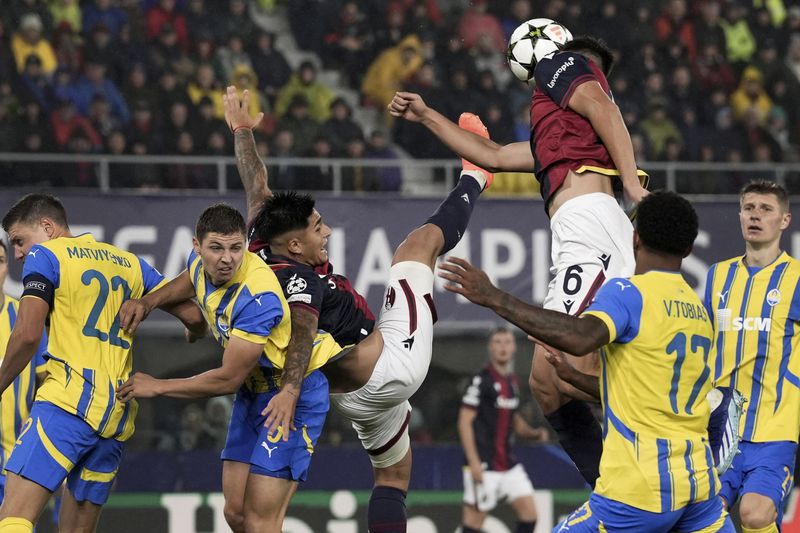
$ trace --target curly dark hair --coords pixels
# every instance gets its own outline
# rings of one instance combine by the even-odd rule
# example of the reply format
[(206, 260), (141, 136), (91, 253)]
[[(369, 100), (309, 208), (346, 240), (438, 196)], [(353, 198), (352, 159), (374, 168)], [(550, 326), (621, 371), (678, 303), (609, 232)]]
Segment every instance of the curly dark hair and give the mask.
[(655, 251), (682, 257), (688, 254), (698, 234), (698, 219), (697, 214), (690, 202), (676, 193), (661, 190), (651, 193), (638, 206), (636, 227), (641, 241), (645, 246)]
[(295, 191), (281, 191), (266, 199), (263, 203), (261, 209), (252, 222), (251, 240), (260, 240), (270, 244), (274, 239), (289, 232), (308, 228), (308, 220), (313, 212), (316, 202), (310, 194), (301, 194)]
[(579, 36), (568, 42), (561, 47), (561, 51), (571, 51), (593, 55), (600, 59), (601, 63), (601, 68), (605, 76), (608, 77), (612, 70), (615, 62), (613, 54), (606, 42), (601, 39), (587, 35)]
[(231, 206), (223, 203), (219, 203), (206, 208), (199, 218), (196, 225), (195, 232), (196, 239), (201, 242), (208, 233), (217, 233), (223, 235), (230, 235), (238, 233), (246, 235), (246, 228), (244, 219), (240, 212)]

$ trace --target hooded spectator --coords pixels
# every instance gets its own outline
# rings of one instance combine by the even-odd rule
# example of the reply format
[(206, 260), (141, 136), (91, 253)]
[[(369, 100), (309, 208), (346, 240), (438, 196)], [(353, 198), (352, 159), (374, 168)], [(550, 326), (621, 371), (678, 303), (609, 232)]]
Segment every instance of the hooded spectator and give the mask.
[(666, 102), (662, 99), (655, 99), (650, 103), (648, 113), (645, 119), (640, 122), (639, 127), (645, 135), (651, 150), (651, 156), (653, 160), (663, 160), (665, 154), (666, 143), (668, 139), (678, 139), (682, 144), (682, 139), (680, 131), (672, 120), (668, 118)]
[(362, 85), (362, 92), (371, 103), (380, 109), (385, 109), (391, 100), (395, 92), (401, 89), (402, 85), (410, 79), (417, 72), (424, 62), (423, 50), (419, 38), (415, 35), (411, 35), (402, 40), (400, 44), (381, 53), (370, 66), (364, 78)]
[(43, 70), (45, 74), (50, 75), (54, 72), (57, 66), (57, 61), (55, 53), (51, 45), (43, 36), (43, 26), (41, 18), (36, 13), (27, 13), (21, 17), (19, 25), (19, 32), (15, 33), (12, 39), (12, 50), (14, 55), (18, 70), (21, 71), (25, 68), (25, 62), (28, 56), (33, 55), (38, 56), (41, 61)]
[(224, 106), (222, 98), (222, 84), (217, 80), (215, 72), (211, 64), (202, 64), (197, 67), (196, 74), (192, 82), (190, 82), (187, 88), (187, 93), (193, 105), (198, 105), (202, 98), (207, 97), (214, 102), (215, 112), (215, 116), (220, 119), (224, 118)]
[(748, 67), (743, 71), (740, 84), (737, 90), (731, 95), (730, 104), (736, 120), (744, 120), (746, 114), (752, 110), (756, 113), (759, 125), (765, 125), (767, 121), (768, 116), (773, 104), (766, 91), (763, 86), (763, 78), (761, 72), (754, 67)]
[(63, 24), (70, 27), (73, 32), (80, 33), (82, 29), (82, 13), (78, 0), (51, 0), (49, 7), (53, 22), (54, 28)]
[(332, 90), (316, 80), (317, 70), (313, 63), (306, 61), (301, 64), (297, 72), (293, 74), (288, 83), (280, 90), (275, 103), (275, 115), (281, 117), (287, 111), (289, 104), (296, 94), (303, 94), (307, 99), (310, 105), (310, 116), (321, 123), (328, 119), (330, 111), (330, 105), (335, 96)]

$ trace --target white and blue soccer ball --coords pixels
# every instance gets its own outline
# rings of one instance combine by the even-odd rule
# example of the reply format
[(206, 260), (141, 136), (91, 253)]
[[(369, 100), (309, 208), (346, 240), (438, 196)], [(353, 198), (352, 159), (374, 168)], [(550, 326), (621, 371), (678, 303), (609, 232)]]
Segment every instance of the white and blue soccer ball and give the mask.
[(551, 19), (545, 18), (536, 18), (527, 21), (518, 26), (511, 35), (507, 51), (507, 58), (510, 69), (517, 79), (527, 83), (532, 79), (535, 66), (540, 60), (553, 54), (574, 37), (566, 27)]

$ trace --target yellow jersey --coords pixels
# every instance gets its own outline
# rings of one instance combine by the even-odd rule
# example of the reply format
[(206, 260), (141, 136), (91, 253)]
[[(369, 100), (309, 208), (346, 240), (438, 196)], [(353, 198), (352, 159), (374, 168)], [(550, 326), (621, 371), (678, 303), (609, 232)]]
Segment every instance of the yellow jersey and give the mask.
[(138, 406), (136, 402), (120, 403), (115, 396), (115, 389), (128, 379), (132, 364), (132, 337), (120, 328), (118, 312), (123, 302), (132, 298), (140, 298), (164, 283), (163, 275), (134, 254), (95, 240), (90, 234), (74, 237), (61, 237), (33, 247), (26, 257), (23, 269), (23, 298), (38, 297), (49, 303), (49, 337), (46, 368), (47, 376), (36, 395), (36, 400), (49, 402), (82, 419), (102, 437), (125, 441), (134, 433), (134, 421)]
[[(212, 285), (205, 273), (201, 258), (193, 249), (188, 258), (187, 267), (196, 294), (214, 338), (225, 348), (233, 335), (253, 343), (264, 345), (264, 351), (256, 366), (247, 377), (243, 387), (253, 392), (267, 392), (280, 387), (280, 370), (284, 367), (287, 348), (291, 335), (291, 323), (289, 307), (278, 279), (271, 269), (257, 255), (245, 251), (241, 265), (230, 281), (220, 286)], [(312, 353), (306, 375), (321, 367), (330, 359), (342, 351), (342, 347), (334, 340), (331, 334), (319, 330), (313, 344)]]
[(678, 272), (651, 271), (628, 279), (611, 279), (603, 286), (585, 314), (599, 318), (608, 327), (610, 343), (601, 350), (600, 386), (604, 420), (604, 445), (595, 492), (605, 497), (649, 512), (662, 513), (678, 510), (692, 503), (709, 500), (717, 495), (719, 484), (706, 435), (710, 409), (706, 396), (711, 387), (710, 369), (708, 365), (713, 333), (712, 324), (701, 301)]
[[(44, 373), (45, 363), (44, 358), (47, 346), (47, 336), (44, 332), (41, 342), (32, 360), (7, 389), (3, 393), (0, 399), (0, 455), (0, 472), (4, 467), (6, 460), (9, 456), (24, 422), (28, 418), (33, 401), (36, 388), (36, 373)], [(15, 323), (19, 305), (18, 300), (5, 295), (5, 300), (0, 310), (0, 362), (6, 352), (7, 344)]]
[(797, 442), (800, 430), (800, 330), (797, 323), (800, 319), (800, 262), (784, 252), (771, 264), (762, 268), (745, 266), (742, 257), (733, 258), (713, 265), (709, 270), (705, 293), (705, 304), (709, 314), (716, 319), (717, 333), (712, 365), (716, 385), (737, 388), (747, 399), (746, 410), (740, 421), (740, 434), (743, 440), (755, 442), (788, 441)]

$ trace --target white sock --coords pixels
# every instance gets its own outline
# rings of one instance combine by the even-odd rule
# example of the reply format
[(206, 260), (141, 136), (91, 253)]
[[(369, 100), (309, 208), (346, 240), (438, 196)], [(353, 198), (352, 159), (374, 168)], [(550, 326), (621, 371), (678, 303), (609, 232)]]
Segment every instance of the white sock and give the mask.
[(477, 181), (481, 188), (481, 190), (485, 189), (486, 183), (487, 181), (485, 173), (479, 170), (462, 170), (460, 176), (469, 176), (473, 178)]

